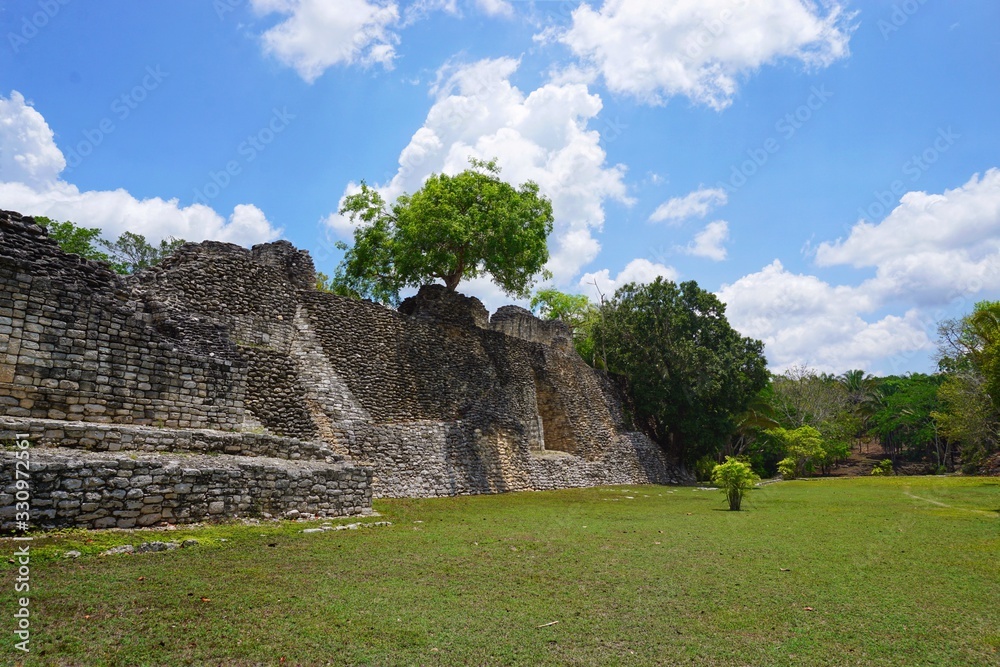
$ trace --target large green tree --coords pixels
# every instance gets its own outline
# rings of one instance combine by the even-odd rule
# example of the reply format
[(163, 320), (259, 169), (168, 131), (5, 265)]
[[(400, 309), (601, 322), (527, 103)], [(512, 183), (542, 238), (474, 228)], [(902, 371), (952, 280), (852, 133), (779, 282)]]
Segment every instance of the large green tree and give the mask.
[(608, 369), (626, 376), (640, 418), (687, 463), (694, 463), (701, 455), (718, 453), (736, 428), (738, 416), (745, 411), (753, 398), (769, 382), (762, 342), (741, 335), (732, 328), (725, 317), (725, 306), (715, 295), (702, 289), (693, 280), (679, 284), (659, 278), (650, 284), (625, 284), (602, 308), (602, 317), (594, 322), (594, 333), (606, 348)]
[(440, 280), (453, 292), (462, 280), (488, 275), (506, 294), (526, 299), (537, 276), (547, 276), (544, 267), (549, 258), (547, 239), (553, 228), (552, 203), (539, 192), (539, 186), (530, 181), (515, 187), (499, 178), (500, 169), (495, 162), (471, 159), (471, 168), (456, 175), (434, 174), (414, 194), (403, 194), (390, 206), (377, 191), (362, 183), (361, 191), (346, 198), (340, 212), (358, 225), (354, 233), (354, 245), (339, 244), (346, 253), (335, 274), (334, 281), (350, 291), (383, 303), (398, 303), (400, 289)]
[(973, 468), (1000, 448), (1000, 301), (984, 301), (976, 304), (973, 312), (960, 319), (947, 320), (939, 325), (939, 367), (949, 375), (937, 393), (943, 407), (933, 415), (943, 435), (960, 446), (964, 462)]

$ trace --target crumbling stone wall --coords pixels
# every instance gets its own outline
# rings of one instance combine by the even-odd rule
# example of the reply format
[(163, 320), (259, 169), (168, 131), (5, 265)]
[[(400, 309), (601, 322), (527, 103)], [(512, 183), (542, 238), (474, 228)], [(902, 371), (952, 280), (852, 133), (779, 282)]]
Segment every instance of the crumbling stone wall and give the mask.
[[(263, 244), (250, 250), (224, 243), (187, 244), (158, 266), (123, 280), (97, 264), (63, 254), (30, 219), (7, 212), (0, 214), (0, 332), (8, 334), (0, 340), (0, 435), (22, 427), (39, 439), (52, 463), (52, 493), (72, 493), (55, 479), (88, 468), (90, 457), (137, 452), (152, 456), (184, 455), (193, 467), (219, 468), (219, 456), (240, 459), (217, 478), (234, 500), (223, 502), (224, 514), (246, 511), (244, 495), (264, 494), (273, 508), (307, 506), (334, 513), (364, 509), (364, 498), (375, 496), (430, 496), (618, 483), (675, 482), (682, 478), (657, 445), (626, 423), (617, 389), (576, 355), (567, 329), (559, 323), (542, 322), (521, 308), (505, 307), (491, 317), (478, 300), (427, 286), (397, 310), (316, 291), (312, 259), (286, 242)], [(327, 479), (324, 466), (340, 467), (358, 503), (334, 501), (333, 495), (276, 494), (247, 477), (246, 458), (267, 459), (277, 478)], [(214, 515), (207, 507), (209, 495), (183, 498), (165, 514), (157, 499), (143, 515), (166, 520)], [(137, 517), (112, 514), (99, 517), (82, 510), (64, 520), (92, 526), (116, 516), (126, 524)], [(309, 488), (332, 488), (320, 480)], [(167, 471), (169, 462), (151, 462)], [(143, 490), (143, 498), (163, 494)], [(191, 512), (176, 511), (187, 502)], [(162, 472), (174, 484), (174, 473)]]
[[(70, 452), (64, 448), (33, 451), (31, 481), (32, 526), (45, 528), (80, 526), (95, 528), (128, 528), (238, 517), (298, 513), (328, 516), (362, 514), (370, 511), (371, 497), (367, 471), (348, 464), (300, 463), (293, 465), (284, 460), (222, 455), (213, 457), (155, 456), (122, 457), (90, 452)], [(14, 467), (6, 464), (0, 471), (0, 519), (6, 530), (12, 527), (14, 500)]]
[[(370, 511), (372, 472), (335, 453), (308, 429), (268, 432), (245, 402), (249, 390), (262, 419), (305, 424), (295, 376), (288, 376), (288, 359), (266, 345), (290, 346), (295, 327), (283, 326), (280, 313), (295, 314), (271, 289), (305, 277), (301, 266), (282, 247), (261, 249), (259, 266), (229, 266), (256, 270), (255, 311), (239, 310), (240, 273), (224, 276), (233, 282), (221, 303), (219, 290), (204, 291), (196, 281), (185, 286), (190, 293), (154, 289), (157, 271), (124, 280), (100, 264), (63, 253), (32, 219), (0, 210), (0, 443), (24, 434), (31, 442), (33, 526), (127, 527), (261, 513), (355, 514)], [(0, 531), (14, 528), (14, 451), (0, 451)], [(204, 257), (206, 248), (189, 243), (171, 261)], [(228, 320), (211, 316), (212, 310), (234, 310)], [(271, 320), (256, 317), (266, 309)], [(232, 332), (245, 334), (245, 343)]]
[[(178, 313), (172, 317), (147, 311), (143, 304), (128, 299), (122, 280), (102, 265), (64, 254), (31, 219), (0, 211), (0, 401), (5, 415), (111, 423), (154, 424), (174, 427), (236, 429), (242, 422), (245, 368), (223, 337), (209, 336), (174, 338), (162, 333), (184, 328), (189, 319)], [(221, 354), (205, 356), (202, 342)]]

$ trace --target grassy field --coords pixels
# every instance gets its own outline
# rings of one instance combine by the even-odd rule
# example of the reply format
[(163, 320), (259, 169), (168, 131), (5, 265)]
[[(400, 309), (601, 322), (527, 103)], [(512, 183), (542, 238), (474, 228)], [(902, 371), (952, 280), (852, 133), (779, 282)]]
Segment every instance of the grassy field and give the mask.
[[(727, 512), (721, 492), (671, 487), (616, 487), (445, 499), (379, 501), (375, 507), (393, 526), (303, 534), (304, 524), (227, 525), (169, 532), (68, 533), (34, 541), (31, 577), (32, 652), (24, 664), (137, 665), (542, 665), (943, 665), (1000, 665), (1000, 480), (979, 478), (875, 478), (777, 483), (751, 493), (741, 513)], [(12, 649), (14, 567), (4, 556), (0, 600), (4, 665), (24, 660)], [(194, 548), (137, 556), (96, 556), (111, 545), (190, 537), (202, 541)], [(69, 548), (84, 552), (78, 560), (61, 557)], [(3, 539), (0, 549), (13, 554), (15, 544)]]

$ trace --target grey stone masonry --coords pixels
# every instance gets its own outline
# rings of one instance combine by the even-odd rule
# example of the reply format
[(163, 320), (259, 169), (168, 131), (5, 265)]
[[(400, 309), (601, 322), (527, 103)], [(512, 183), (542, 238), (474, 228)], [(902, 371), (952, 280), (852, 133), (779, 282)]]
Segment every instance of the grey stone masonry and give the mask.
[(345, 461), (345, 457), (336, 453), (323, 441), (306, 441), (263, 433), (218, 431), (209, 429), (174, 429), (124, 425), (8, 417), (0, 417), (0, 442), (10, 442), (23, 433), (33, 445), (103, 452), (169, 453), (174, 452), (211, 455), (224, 454), (239, 456), (281, 458), (291, 460), (337, 462)]
[[(343, 463), (294, 462), (283, 459), (193, 455), (141, 455), (125, 457), (104, 453), (40, 448), (31, 450), (31, 526), (36, 528), (83, 527), (95, 529), (144, 527), (167, 523), (184, 523), (292, 512), (322, 516), (341, 516), (370, 513), (371, 500), (370, 471)], [(0, 450), (0, 530), (13, 530), (15, 513), (14, 453)]]
[[(247, 248), (217, 241), (183, 245), (160, 264), (130, 277), (118, 277), (104, 265), (64, 253), (30, 217), (0, 210), (0, 442), (28, 433), (41, 476), (37, 494), (45, 525), (149, 525), (293, 510), (335, 514), (367, 511), (371, 497), (420, 497), (627, 483), (675, 483), (686, 479), (657, 444), (628, 421), (628, 395), (614, 378), (588, 367), (574, 350), (570, 331), (562, 323), (541, 321), (524, 309), (508, 305), (491, 316), (480, 301), (431, 284), (395, 309), (317, 291), (312, 258), (283, 240)], [(197, 477), (202, 492), (186, 491), (185, 475)], [(146, 477), (162, 477), (151, 492)], [(135, 475), (137, 460), (150, 471)]]
[[(271, 323), (236, 309), (227, 321), (188, 307), (185, 295), (151, 290), (160, 275), (155, 270), (130, 278), (119, 277), (104, 265), (65, 254), (30, 217), (0, 211), (0, 445), (23, 435), (31, 442), (31, 494), (34, 526), (128, 527), (230, 518), (264, 512), (279, 513), (292, 510), (330, 516), (370, 511), (372, 472), (337, 454), (308, 427), (296, 373), (289, 367), (287, 355), (268, 347), (270, 331), (288, 349), (291, 339), (280, 318), (282, 294), (264, 290), (254, 298), (258, 304), (270, 294)], [(313, 274), (309, 257), (288, 252), (289, 243), (259, 250), (259, 281), (284, 288), (292, 277), (301, 285)], [(5, 531), (11, 529), (13, 452), (0, 450), (0, 523)], [(246, 403), (249, 391), (261, 415), (275, 409), (284, 420), (299, 418), (302, 428), (269, 433)], [(239, 272), (217, 274), (232, 295), (240, 294)], [(173, 259), (203, 255), (207, 248), (189, 243)], [(240, 305), (235, 297), (208, 302), (219, 311)], [(224, 295), (212, 281), (206, 300)], [(177, 485), (169, 490), (164, 483), (146, 484), (148, 476)], [(136, 461), (140, 461), (149, 474), (134, 474)], [(221, 248), (251, 255), (240, 247), (215, 244)], [(196, 302), (201, 284), (188, 285)], [(246, 341), (232, 334), (242, 323)]]

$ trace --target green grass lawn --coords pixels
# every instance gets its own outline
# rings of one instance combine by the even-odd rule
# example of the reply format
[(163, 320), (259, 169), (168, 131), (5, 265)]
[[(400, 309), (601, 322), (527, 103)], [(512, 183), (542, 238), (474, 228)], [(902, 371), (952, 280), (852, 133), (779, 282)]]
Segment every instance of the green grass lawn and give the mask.
[[(227, 525), (176, 531), (69, 533), (35, 540), (31, 575), (32, 652), (24, 664), (137, 665), (526, 665), (549, 664), (596, 665), (1000, 665), (1000, 480), (979, 478), (875, 478), (777, 483), (752, 492), (739, 513), (727, 512), (721, 492), (656, 486), (601, 488), (443, 499), (376, 501), (376, 508), (391, 527), (303, 534), (304, 524)], [(15, 544), (5, 539), (0, 606), (3, 642), (0, 665), (24, 660), (13, 650), (14, 566), (7, 563)], [(97, 557), (109, 545), (189, 537), (201, 540), (199, 547), (139, 556)], [(69, 548), (84, 552), (77, 561), (61, 558)]]

